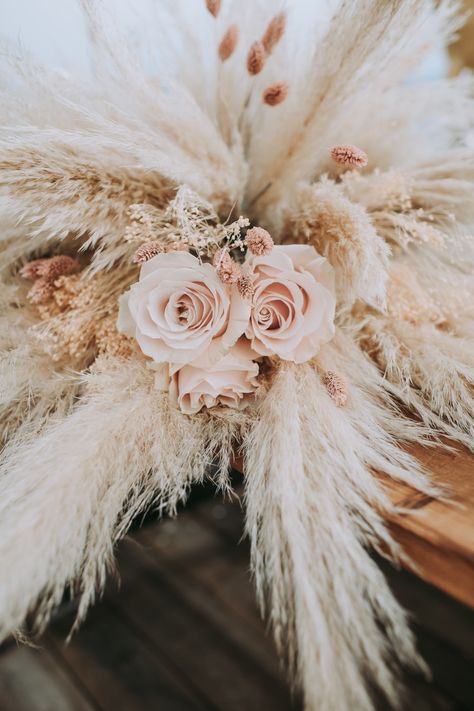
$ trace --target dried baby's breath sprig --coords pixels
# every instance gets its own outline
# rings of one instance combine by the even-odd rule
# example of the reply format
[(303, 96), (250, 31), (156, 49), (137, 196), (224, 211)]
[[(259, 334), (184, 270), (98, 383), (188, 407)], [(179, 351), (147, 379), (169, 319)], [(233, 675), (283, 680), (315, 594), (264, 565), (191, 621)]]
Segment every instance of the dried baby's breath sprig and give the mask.
[(335, 145), (330, 151), (331, 158), (338, 164), (343, 166), (358, 167), (358, 168), (365, 167), (368, 163), (368, 158), (366, 153), (361, 149), (356, 146), (349, 144), (343, 145)]
[(164, 211), (147, 204), (132, 204), (128, 209), (128, 215), (131, 223), (125, 229), (125, 233), (124, 237), (127, 242), (147, 242), (156, 240), (157, 235), (166, 229), (167, 223)]
[(266, 58), (266, 52), (264, 47), (261, 41), (255, 41), (251, 46), (247, 56), (247, 69), (250, 75), (255, 75), (259, 74), (262, 70), (264, 66)]
[(237, 25), (233, 24), (228, 29), (223, 36), (218, 48), (218, 55), (222, 62), (223, 62), (230, 58), (234, 52), (236, 48), (238, 40), (239, 32)]
[(286, 98), (288, 94), (288, 86), (285, 82), (276, 82), (270, 85), (263, 91), (262, 96), (263, 103), (264, 103), (270, 106), (274, 106), (278, 105), (283, 102)]
[(251, 253), (257, 256), (261, 256), (268, 255), (272, 250), (274, 246), (274, 242), (268, 231), (260, 227), (254, 227), (247, 231), (245, 239), (246, 245)]
[(138, 349), (135, 339), (118, 332), (117, 325), (118, 311), (114, 311), (102, 319), (98, 324), (95, 333), (95, 340), (98, 357), (106, 355), (117, 357), (128, 358), (134, 355), (138, 355)]
[(213, 266), (217, 269), (225, 268), (230, 266), (232, 262), (230, 255), (227, 248), (218, 249), (213, 258)]
[(267, 54), (271, 53), (284, 34), (286, 26), (286, 15), (284, 11), (274, 16), (268, 25), (266, 30), (262, 38), (262, 44)]
[(248, 275), (242, 275), (237, 282), (237, 287), (240, 294), (244, 299), (250, 300), (255, 292), (255, 287), (254, 287), (252, 278)]
[(136, 270), (125, 266), (116, 268), (113, 272), (101, 272), (87, 278), (79, 274), (59, 277), (55, 283), (55, 289), (49, 302), (39, 305), (38, 312), (42, 323), (34, 328), (45, 349), (55, 361), (65, 360), (77, 367), (87, 367), (94, 359), (99, 351), (98, 339), (101, 340), (100, 352), (105, 352), (105, 326), (101, 325), (104, 319), (117, 312), (118, 297), (136, 277)]
[(346, 404), (348, 396), (348, 389), (346, 380), (343, 376), (333, 371), (326, 371), (323, 376), (322, 381), (326, 388), (328, 393), (338, 407), (343, 406)]
[(221, 0), (206, 0), (206, 5), (207, 9), (211, 15), (215, 18), (218, 16), (221, 6)]

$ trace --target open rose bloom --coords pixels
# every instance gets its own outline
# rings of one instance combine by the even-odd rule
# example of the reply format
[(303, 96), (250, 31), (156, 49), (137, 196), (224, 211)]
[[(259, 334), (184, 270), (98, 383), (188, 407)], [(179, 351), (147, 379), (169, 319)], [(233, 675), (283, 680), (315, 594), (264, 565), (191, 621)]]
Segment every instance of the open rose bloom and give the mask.
[(187, 414), (194, 414), (202, 409), (219, 405), (240, 408), (249, 403), (256, 392), (260, 361), (266, 356), (277, 356), (282, 359), (300, 363), (315, 357), (321, 345), (333, 338), (335, 303), (333, 271), (326, 259), (318, 255), (312, 247), (305, 245), (275, 246), (269, 253), (259, 256), (248, 253), (241, 268), (236, 264), (235, 273), (245, 275), (246, 284), (252, 286), (251, 293), (243, 297), (237, 283), (229, 283), (220, 278), (219, 269), (187, 252), (158, 253), (141, 267), (139, 280), (121, 297), (118, 327), (121, 332), (134, 337), (143, 353), (156, 364), (169, 364), (168, 387), (171, 401)]

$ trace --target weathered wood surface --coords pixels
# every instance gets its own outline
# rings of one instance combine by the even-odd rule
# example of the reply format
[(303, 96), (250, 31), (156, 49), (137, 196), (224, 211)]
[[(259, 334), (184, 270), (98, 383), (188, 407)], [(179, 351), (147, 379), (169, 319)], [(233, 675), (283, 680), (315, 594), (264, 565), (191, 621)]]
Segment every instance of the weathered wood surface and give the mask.
[(449, 488), (451, 500), (434, 500), (406, 486), (392, 481), (387, 484), (392, 501), (398, 505), (412, 511), (404, 515), (397, 515), (390, 518), (390, 526), (394, 536), (403, 546), (416, 566), (416, 574), (457, 600), (474, 608), (474, 455), (460, 449), (448, 451), (437, 448), (429, 449), (416, 445), (410, 451), (430, 471), (435, 482)]
[[(129, 537), (118, 549), (118, 568), (122, 584), (112, 581), (102, 602), (97, 604), (69, 645), (64, 644), (75, 614), (65, 606), (36, 648), (18, 647), (12, 642), (0, 649), (0, 710), (5, 711), (142, 711), (153, 708), (162, 711), (206, 710), (217, 711), (296, 711), (301, 708), (297, 699), (292, 700), (277, 661), (271, 638), (257, 611), (249, 571), (248, 541), (242, 540), (243, 514), (239, 501), (223, 502), (208, 487), (201, 497), (198, 491), (177, 519), (148, 523)], [(433, 684), (416, 677), (405, 678), (410, 691), (403, 709), (422, 711), (457, 711), (474, 707), (472, 676), (474, 613), (404, 571), (386, 569), (396, 593), (414, 616), (419, 644), (434, 672)], [(381, 699), (380, 710), (387, 707)]]

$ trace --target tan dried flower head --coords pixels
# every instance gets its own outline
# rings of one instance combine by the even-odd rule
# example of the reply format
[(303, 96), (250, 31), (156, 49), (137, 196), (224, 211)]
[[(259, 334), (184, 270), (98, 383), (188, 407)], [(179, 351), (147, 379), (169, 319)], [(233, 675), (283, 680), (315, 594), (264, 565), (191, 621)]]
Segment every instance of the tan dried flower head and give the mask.
[(262, 44), (267, 54), (271, 53), (284, 34), (286, 26), (286, 12), (281, 12), (272, 18), (262, 38)]
[(250, 300), (255, 292), (255, 288), (252, 281), (251, 277), (247, 275), (243, 275), (238, 279), (237, 283), (237, 287), (240, 294), (244, 299)]
[(148, 261), (158, 254), (164, 252), (164, 247), (159, 241), (153, 241), (142, 244), (135, 252), (132, 262), (140, 264)]
[(213, 17), (217, 17), (219, 13), (221, 5), (221, 0), (206, 0), (206, 5), (207, 9)]
[(236, 24), (231, 25), (225, 33), (219, 45), (218, 52), (219, 57), (223, 62), (230, 58), (234, 51), (237, 45), (239, 32)]
[(21, 269), (20, 273), (23, 277), (36, 280), (34, 286), (28, 291), (27, 298), (31, 303), (40, 304), (44, 303), (51, 299), (56, 288), (55, 283), (58, 278), (62, 276), (74, 274), (81, 270), (81, 264), (75, 259), (66, 255), (58, 255), (54, 257), (35, 260), (27, 264)]
[(242, 275), (242, 271), (240, 265), (231, 259), (229, 264), (221, 267), (216, 270), (219, 278), (223, 283), (228, 284), (234, 284), (238, 282)]
[(288, 94), (288, 85), (284, 82), (275, 82), (267, 87), (263, 92), (262, 99), (264, 103), (270, 106), (275, 106), (283, 102), (286, 98)]
[(362, 149), (350, 144), (338, 145), (333, 147), (330, 152), (331, 158), (337, 163), (344, 166), (359, 167), (359, 168), (364, 167), (368, 164), (368, 158), (366, 154)]
[(247, 231), (245, 240), (247, 247), (251, 253), (257, 256), (263, 256), (268, 254), (273, 250), (274, 242), (268, 231), (260, 227), (254, 227)]
[(322, 379), (323, 383), (325, 386), (329, 395), (334, 401), (337, 406), (343, 406), (347, 403), (348, 391), (347, 382), (343, 376), (333, 371), (326, 371)]
[(215, 254), (213, 258), (213, 265), (216, 269), (225, 268), (230, 268), (233, 261), (227, 249), (223, 248), (218, 250)]
[(249, 52), (247, 56), (247, 69), (250, 75), (256, 75), (261, 72), (264, 66), (266, 58), (266, 52), (264, 47), (261, 41), (255, 41), (251, 46)]
[(20, 275), (24, 278), (34, 280), (40, 277), (44, 264), (49, 260), (46, 258), (42, 258), (27, 262), (20, 270)]

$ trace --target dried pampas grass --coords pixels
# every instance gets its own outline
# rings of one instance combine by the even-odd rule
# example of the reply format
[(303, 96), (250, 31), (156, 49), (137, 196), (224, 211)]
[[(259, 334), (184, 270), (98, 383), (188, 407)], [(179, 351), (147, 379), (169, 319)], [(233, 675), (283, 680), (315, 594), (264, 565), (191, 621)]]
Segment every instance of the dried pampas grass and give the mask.
[[(297, 3), (247, 3), (203, 1), (194, 15), (187, 2), (155, 3), (149, 47), (161, 49), (160, 63), (144, 70), (135, 49), (97, 2), (82, 0), (95, 67), (95, 79), (87, 83), (38, 66), (31, 58), (6, 46), (1, 54), (0, 205), (0, 426), (3, 446), (0, 471), (0, 637), (21, 629), (29, 612), (41, 630), (66, 589), (80, 597), (79, 620), (102, 589), (107, 571), (113, 567), (113, 547), (139, 512), (151, 506), (173, 514), (192, 484), (210, 474), (219, 489), (230, 490), (229, 467), (239, 445), (244, 455), (247, 519), (257, 591), (294, 684), (303, 691), (306, 709), (372, 709), (370, 683), (379, 686), (393, 706), (399, 698), (396, 663), (422, 668), (407, 622), (367, 549), (373, 546), (396, 560), (402, 555), (381, 520), (390, 504), (375, 470), (436, 497), (439, 493), (399, 443), (437, 441), (441, 433), (472, 447), (474, 428), (473, 294), (474, 164), (472, 144), (474, 109), (472, 76), (438, 80), (426, 85), (407, 81), (426, 52), (450, 37), (459, 24), (458, 2), (419, 0), (331, 2), (322, 10), (307, 5), (303, 18)], [(262, 363), (257, 401), (243, 412), (216, 408), (189, 418), (170, 406), (166, 394), (156, 389), (153, 371), (116, 329), (117, 298), (137, 276), (137, 264), (160, 250), (185, 249), (220, 260), (223, 240), (231, 245), (235, 229), (256, 252), (271, 249), (270, 241), (311, 243), (334, 266), (337, 289), (336, 336), (311, 363), (298, 366), (273, 360)], [(62, 255), (80, 259), (81, 273), (56, 277), (39, 305), (28, 302), (28, 282), (19, 274), (26, 262)], [(234, 280), (243, 297), (252, 299), (253, 286), (247, 274), (236, 273), (228, 252), (223, 278)]]

